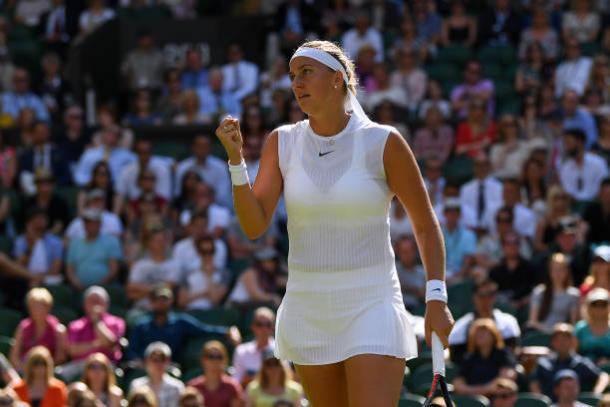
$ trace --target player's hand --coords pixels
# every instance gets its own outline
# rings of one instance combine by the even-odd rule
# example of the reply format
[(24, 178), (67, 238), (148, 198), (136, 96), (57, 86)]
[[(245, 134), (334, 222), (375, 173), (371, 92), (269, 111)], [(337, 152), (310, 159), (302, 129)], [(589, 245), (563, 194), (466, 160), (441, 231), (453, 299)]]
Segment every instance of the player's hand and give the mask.
[(431, 335), (433, 331), (436, 332), (444, 347), (448, 347), (448, 338), (453, 326), (455, 322), (447, 305), (447, 304), (441, 301), (432, 300), (432, 301), (427, 302), (425, 316), (425, 339), (428, 346), (431, 346)]
[(240, 163), (242, 159), (242, 150), (243, 142), (238, 119), (228, 116), (221, 121), (215, 132), (216, 135), (225, 149), (229, 158), (229, 160), (232, 164), (236, 165)]

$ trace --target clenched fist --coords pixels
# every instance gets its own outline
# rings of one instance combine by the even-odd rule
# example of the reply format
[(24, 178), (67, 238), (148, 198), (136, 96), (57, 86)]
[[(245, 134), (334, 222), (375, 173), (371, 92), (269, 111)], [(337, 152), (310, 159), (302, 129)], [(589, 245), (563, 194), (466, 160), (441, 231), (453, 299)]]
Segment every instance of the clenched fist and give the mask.
[(228, 116), (222, 120), (215, 132), (216, 135), (225, 149), (231, 164), (236, 165), (240, 163), (242, 159), (242, 150), (243, 142), (238, 119)]

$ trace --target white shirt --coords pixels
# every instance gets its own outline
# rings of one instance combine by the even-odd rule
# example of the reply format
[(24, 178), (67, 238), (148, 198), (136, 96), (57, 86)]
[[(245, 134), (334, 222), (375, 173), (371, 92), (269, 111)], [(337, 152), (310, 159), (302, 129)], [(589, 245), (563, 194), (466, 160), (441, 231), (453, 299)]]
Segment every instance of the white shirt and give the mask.
[(232, 193), (230, 177), (227, 163), (220, 159), (211, 155), (207, 157), (204, 165), (197, 163), (194, 157), (188, 158), (180, 162), (177, 166), (175, 174), (175, 195), (179, 197), (181, 190), (182, 180), (187, 171), (192, 170), (198, 173), (206, 184), (214, 188), (215, 192), (215, 201), (219, 204), (226, 207), (232, 207)]
[[(177, 242), (174, 246), (172, 254), (172, 258), (177, 264), (179, 277), (178, 281), (182, 282), (186, 282), (188, 272), (193, 268), (198, 266), (200, 262), (200, 258), (195, 248), (193, 239), (189, 237)], [(224, 270), (226, 268), (227, 256), (227, 248), (225, 243), (219, 239), (215, 239), (215, 250), (213, 262), (215, 267), (220, 270)]]
[[(522, 204), (518, 202), (513, 209), (513, 228), (519, 235), (528, 237), (532, 239), (534, 238), (536, 229), (537, 222), (536, 213)], [(493, 235), (497, 232), (497, 225), (495, 221), (495, 217), (499, 207), (495, 207), (493, 211), (487, 212), (485, 222)]]
[(566, 160), (561, 164), (559, 169), (560, 181), (563, 188), (576, 200), (589, 201), (594, 200), (598, 194), (601, 182), (604, 178), (608, 176), (608, 169), (606, 161), (595, 154), (586, 152), (584, 155), (582, 166), (578, 166), (575, 160), (571, 158)]
[(555, 77), (555, 93), (556, 97), (560, 97), (567, 90), (574, 90), (579, 96), (583, 95), (589, 79), (589, 76), (592, 65), (592, 60), (587, 57), (581, 57), (575, 61), (564, 61), (556, 68)]
[[(485, 212), (486, 212), (493, 208), (497, 208), (501, 206), (503, 201), (503, 188), (502, 183), (490, 176), (488, 176), (483, 180), (484, 186), (484, 190)], [(468, 206), (473, 210), (476, 217), (478, 214), (479, 186), (481, 181), (478, 179), (473, 179), (462, 186), (460, 190), (460, 200), (463, 206)], [(481, 222), (483, 222), (485, 218), (485, 213), (481, 218)]]
[(79, 26), (82, 30), (86, 30), (88, 31), (93, 29), (97, 26), (100, 25), (106, 21), (114, 18), (115, 14), (113, 10), (109, 8), (105, 8), (100, 14), (93, 14), (88, 10), (84, 11), (79, 18)]
[[(234, 352), (233, 359), (233, 365), (235, 369), (234, 377), (237, 381), (241, 382), (246, 375), (247, 374), (255, 374), (259, 372), (262, 362), (262, 351), (257, 348), (256, 340), (251, 341), (238, 345)], [(275, 342), (273, 338), (269, 338), (267, 346), (272, 349), (275, 347)]]
[[(201, 261), (198, 262), (198, 267), (195, 267), (195, 263), (194, 261), (186, 277), (186, 286), (190, 294), (205, 292), (209, 289), (207, 277), (201, 269)], [(215, 306), (208, 298), (199, 298), (186, 305), (186, 310), (206, 310)], [(224, 284), (225, 282), (224, 273), (217, 268), (212, 275), (212, 280), (214, 284)]]
[[(496, 309), (495, 308), (492, 312), (497, 328), (504, 339), (520, 337), (521, 333), (518, 321), (514, 316)], [(449, 345), (459, 345), (467, 343), (469, 328), (474, 319), (474, 313), (470, 312), (457, 320), (453, 328), (449, 337)]]
[[(210, 232), (214, 232), (217, 227), (227, 230), (230, 225), (231, 219), (231, 212), (226, 208), (216, 204), (212, 203), (208, 208), (207, 212), (208, 218), (208, 226), (207, 230)], [(185, 209), (180, 215), (180, 221), (183, 226), (185, 226), (190, 222), (192, 213), (190, 209)]]
[[(84, 151), (75, 167), (73, 176), (75, 183), (79, 186), (85, 186), (91, 179), (93, 169), (97, 163), (104, 160), (105, 156), (105, 146), (99, 146), (90, 148)], [(117, 180), (125, 167), (129, 164), (136, 160), (136, 156), (129, 150), (118, 146), (111, 151), (107, 161), (113, 179)]]
[[(129, 273), (128, 280), (129, 283), (144, 284), (148, 286), (153, 286), (160, 283), (167, 282), (177, 282), (179, 278), (178, 271), (178, 266), (174, 258), (170, 258), (160, 262), (156, 262), (149, 258), (144, 258), (135, 262)], [(150, 309), (150, 302), (148, 298), (143, 298), (135, 302), (134, 308), (146, 309)]]
[(227, 64), (222, 67), (223, 79), (223, 88), (232, 92), (235, 98), (240, 102), (246, 96), (256, 91), (258, 84), (259, 71), (257, 66), (251, 62), (241, 61), (236, 64)]
[[(103, 211), (101, 218), (101, 225), (100, 234), (106, 234), (113, 235), (118, 237), (122, 234), (123, 230), (122, 224), (120, 218), (115, 214), (108, 211)], [(85, 238), (86, 234), (83, 219), (77, 216), (68, 226), (65, 233), (65, 237), (69, 239), (80, 238)]]
[[(171, 174), (171, 170), (167, 165), (167, 160), (157, 157), (152, 157), (148, 164), (147, 168), (154, 173), (156, 177), (155, 186), (155, 193), (169, 201), (172, 197)], [(137, 184), (137, 180), (140, 172), (140, 165), (137, 160), (125, 166), (116, 182), (116, 189), (118, 193), (130, 199), (137, 199), (141, 192)]]
[(179, 399), (185, 387), (183, 382), (170, 376), (169, 374), (164, 374), (162, 381), (159, 388), (154, 388), (148, 376), (140, 377), (133, 380), (130, 386), (130, 391), (144, 387), (148, 387), (155, 392), (158, 407), (175, 407), (179, 405)]
[(352, 60), (356, 60), (359, 50), (364, 44), (371, 44), (376, 51), (375, 58), (375, 62), (382, 62), (384, 59), (383, 42), (381, 34), (375, 28), (369, 28), (362, 37), (355, 28), (347, 31), (342, 38), (342, 45), (345, 51)]

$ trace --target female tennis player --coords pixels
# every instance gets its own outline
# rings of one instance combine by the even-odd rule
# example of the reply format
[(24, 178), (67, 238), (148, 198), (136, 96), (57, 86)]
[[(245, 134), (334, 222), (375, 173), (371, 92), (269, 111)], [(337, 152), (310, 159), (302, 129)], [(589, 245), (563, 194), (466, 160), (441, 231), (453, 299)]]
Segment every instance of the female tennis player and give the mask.
[(445, 346), (454, 321), (448, 309), (444, 275), (445, 256), (442, 236), (413, 154), (401, 135), (393, 128), (374, 123), (365, 114), (355, 97), (356, 81), (353, 64), (336, 44), (324, 41), (313, 41), (302, 44), (290, 59), (290, 74), (294, 95), (308, 119), (292, 125), (282, 126), (270, 133), (263, 148), (258, 175), (251, 188), (242, 154), (242, 140), (238, 120), (225, 118), (215, 132), (228, 154), (236, 214), (245, 233), (251, 238), (259, 237), (268, 227), (280, 195), (284, 193), (288, 214), (289, 254), (288, 258), (289, 274), (286, 293), (277, 313), (276, 356), (294, 362), (308, 398), (314, 407), (395, 407), (398, 403), (406, 360), (417, 356), (416, 340), (403, 305), (389, 234), (389, 208), (393, 195), (397, 195), (410, 216), (427, 275), (426, 340), (430, 343), (431, 332), (436, 331)]

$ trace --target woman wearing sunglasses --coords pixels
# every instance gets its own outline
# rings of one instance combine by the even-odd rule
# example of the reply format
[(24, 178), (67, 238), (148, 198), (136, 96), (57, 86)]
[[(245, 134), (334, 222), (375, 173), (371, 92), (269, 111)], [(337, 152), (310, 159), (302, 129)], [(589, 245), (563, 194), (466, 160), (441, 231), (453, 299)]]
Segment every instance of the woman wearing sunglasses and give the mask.
[(289, 369), (278, 359), (274, 355), (272, 349), (267, 349), (262, 356), (263, 360), (261, 368), (256, 379), (249, 384), (247, 388), (247, 400), (246, 407), (273, 407), (275, 402), (282, 400), (288, 400), (298, 407), (302, 406), (303, 392), (302, 386), (298, 383), (292, 380)]
[(56, 407), (65, 405), (67, 398), (67, 390), (65, 384), (61, 381), (53, 377), (54, 367), (53, 360), (49, 351), (44, 347), (40, 346), (36, 346), (29, 351), (26, 357), (23, 379), (11, 385), (23, 402), (29, 403), (33, 407)]
[(148, 387), (144, 386), (142, 387), (134, 388), (129, 394), (127, 400), (127, 407), (158, 407), (156, 400), (155, 393)]
[(82, 380), (96, 396), (103, 405), (107, 407), (120, 407), (123, 396), (123, 392), (116, 384), (116, 379), (114, 370), (108, 358), (103, 353), (95, 353), (89, 356), (85, 364)]

